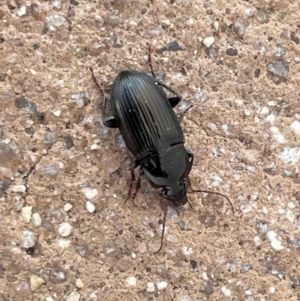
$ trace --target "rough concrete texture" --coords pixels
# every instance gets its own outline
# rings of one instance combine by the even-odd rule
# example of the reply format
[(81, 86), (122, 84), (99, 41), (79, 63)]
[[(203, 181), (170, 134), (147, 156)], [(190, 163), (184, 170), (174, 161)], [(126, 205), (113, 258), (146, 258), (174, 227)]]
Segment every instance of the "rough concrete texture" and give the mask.
[[(26, 300), (67, 301), (90, 300), (273, 300), (300, 300), (300, 216), (299, 209), (300, 113), (299, 90), (300, 58), (299, 33), (300, 2), (295, 0), (206, 1), (194, 0), (118, 0), (72, 1), (58, 0), (10, 0), (0, 2), (0, 232), (0, 301)], [(160, 254), (154, 254), (160, 243), (163, 216), (160, 193), (143, 179), (141, 189), (135, 201), (137, 208), (129, 202), (124, 206), (130, 182), (130, 168), (135, 160), (126, 148), (118, 130), (108, 130), (102, 125), (101, 114), (102, 97), (91, 77), (89, 67), (93, 66), (97, 79), (107, 94), (113, 80), (121, 69), (133, 69), (148, 72), (147, 51), (149, 44), (153, 49), (153, 66), (158, 76), (182, 94), (184, 100), (176, 109), (178, 113), (190, 104), (194, 105), (181, 122), (186, 138), (185, 146), (195, 152), (195, 163), (190, 175), (194, 189), (208, 189), (226, 194), (234, 205), (235, 213), (231, 212), (229, 204), (222, 197), (201, 193), (189, 194), (193, 209), (186, 204), (177, 211), (169, 206), (164, 246)]]

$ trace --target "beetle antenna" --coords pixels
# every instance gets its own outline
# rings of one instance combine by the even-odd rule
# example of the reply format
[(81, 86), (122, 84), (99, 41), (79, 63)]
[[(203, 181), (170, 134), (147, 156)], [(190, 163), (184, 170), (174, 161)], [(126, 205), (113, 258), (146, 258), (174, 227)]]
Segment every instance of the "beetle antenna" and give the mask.
[(194, 190), (191, 186), (192, 193), (197, 192), (207, 193), (212, 194), (218, 195), (223, 197), (227, 200), (231, 207), (232, 212), (235, 213), (235, 211), (232, 203), (229, 198), (225, 195), (221, 193), (207, 190)]
[(150, 70), (154, 79), (156, 80), (156, 78), (153, 68), (151, 56), (151, 48), (149, 45), (148, 54), (148, 61), (150, 68)]
[(93, 70), (91, 66), (90, 68), (90, 72), (91, 70), (93, 80), (94, 82), (97, 86), (100, 91), (100, 93), (101, 93), (103, 97), (105, 97), (104, 93), (99, 83), (98, 83)]

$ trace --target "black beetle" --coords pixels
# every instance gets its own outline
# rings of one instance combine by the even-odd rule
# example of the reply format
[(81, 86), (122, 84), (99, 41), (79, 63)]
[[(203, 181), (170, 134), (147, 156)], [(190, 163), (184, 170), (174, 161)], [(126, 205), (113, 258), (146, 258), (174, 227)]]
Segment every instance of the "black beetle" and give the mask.
[[(94, 75), (92, 68), (90, 68), (95, 82), (102, 94), (104, 98), (102, 110), (102, 117), (104, 125), (110, 128), (119, 128), (122, 135), (127, 146), (136, 159), (135, 164), (131, 172), (132, 180), (134, 179), (134, 169), (140, 166), (140, 172), (135, 192), (133, 197), (133, 201), (140, 186), (140, 176), (145, 175), (150, 184), (154, 187), (162, 189), (162, 195), (176, 206), (182, 205), (188, 202), (186, 195), (189, 184), (188, 176), (193, 165), (194, 156), (192, 152), (184, 148), (184, 135), (176, 115), (173, 109), (181, 100), (181, 95), (176, 91), (159, 80), (155, 78), (152, 66), (150, 48), (149, 49), (149, 62), (151, 71), (153, 78), (145, 73), (131, 70), (121, 71), (115, 79), (111, 88), (110, 97), (111, 107), (113, 118), (106, 119), (106, 99), (103, 92)], [(224, 196), (227, 200), (227, 197), (217, 192), (212, 192), (204, 190), (192, 190), (192, 192), (206, 192)], [(175, 95), (172, 97), (168, 98), (162, 88), (164, 88)], [(129, 198), (133, 180), (130, 187), (128, 196), (126, 200)], [(164, 227), (163, 227), (162, 239), (163, 241)], [(164, 221), (165, 222), (166, 213), (165, 212)], [(161, 250), (162, 244), (160, 248), (157, 252)]]

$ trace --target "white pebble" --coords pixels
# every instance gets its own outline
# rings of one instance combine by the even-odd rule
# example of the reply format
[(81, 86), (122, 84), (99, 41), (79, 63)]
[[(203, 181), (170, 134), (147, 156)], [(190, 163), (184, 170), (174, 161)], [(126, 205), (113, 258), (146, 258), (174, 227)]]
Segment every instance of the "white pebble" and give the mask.
[(27, 207), (23, 207), (21, 210), (21, 215), (25, 222), (29, 223), (31, 218), (32, 212), (32, 206), (25, 206)]
[(91, 200), (98, 194), (98, 190), (94, 188), (84, 188), (83, 187), (82, 192), (85, 196), (87, 199)]
[(76, 291), (72, 291), (71, 294), (70, 293), (66, 299), (66, 301), (79, 301), (80, 299), (80, 294)]
[(208, 48), (214, 43), (214, 37), (212, 36), (207, 36), (209, 37), (205, 37), (202, 42), (203, 42), (204, 46)]
[(236, 98), (235, 103), (237, 106), (242, 106), (244, 104), (244, 100), (242, 99), (237, 99)]
[(93, 213), (95, 210), (95, 206), (92, 202), (88, 201), (86, 203), (86, 208), (89, 213)]
[(154, 292), (155, 290), (155, 286), (153, 282), (148, 282), (147, 285), (147, 292)]
[(22, 247), (27, 249), (34, 246), (36, 242), (36, 238), (34, 232), (30, 230), (24, 230), (22, 234)]
[(268, 104), (269, 106), (273, 107), (277, 105), (277, 101), (276, 101), (272, 100), (274, 101), (269, 101)]
[(278, 128), (278, 127), (273, 126), (269, 128), (271, 129), (270, 130), (272, 134), (274, 139), (279, 143), (283, 143), (285, 142), (285, 138), (283, 134), (282, 134)]
[(58, 234), (62, 236), (63, 237), (69, 236), (71, 234), (72, 230), (72, 227), (68, 222), (65, 222), (61, 223), (58, 227)]
[(270, 287), (269, 289), (269, 293), (274, 294), (275, 292), (275, 287)]
[(224, 285), (221, 289), (223, 293), (226, 297), (228, 297), (232, 294), (231, 293), (230, 289), (227, 289)]
[(183, 254), (187, 256), (187, 255), (191, 255), (193, 253), (193, 249), (190, 247), (186, 247), (185, 245), (182, 249)]
[(288, 208), (290, 209), (294, 209), (296, 207), (294, 203), (292, 202), (288, 202)]
[(290, 126), (291, 130), (295, 132), (295, 134), (299, 135), (300, 137), (300, 122), (296, 120), (295, 121), (294, 120)]
[(255, 247), (256, 246), (260, 246), (261, 244), (259, 236), (255, 236), (253, 240), (254, 240)]
[(250, 116), (251, 115), (251, 111), (249, 109), (245, 109), (244, 112), (245, 117), (246, 116)]
[(281, 153), (280, 152), (279, 156), (281, 160), (284, 164), (296, 164), (300, 159), (300, 150), (299, 148), (295, 148), (285, 147)]
[(163, 290), (167, 288), (168, 284), (166, 281), (160, 281), (162, 282), (158, 282), (156, 285), (158, 290)]
[(22, 193), (26, 192), (26, 186), (24, 185), (13, 185), (12, 187), (12, 191), (15, 192), (20, 192)]
[(61, 110), (57, 110), (52, 113), (57, 117), (60, 117), (61, 115)]
[(259, 114), (264, 115), (270, 114), (269, 113), (269, 109), (266, 107), (264, 107), (260, 109)]
[(131, 276), (125, 279), (125, 284), (128, 286), (135, 286), (137, 281), (135, 277), (133, 276)]
[(281, 237), (277, 235), (275, 231), (271, 230), (270, 232), (269, 230), (266, 236), (269, 241), (270, 241), (272, 248), (279, 251), (284, 249), (284, 248), (281, 243)]
[(71, 244), (71, 241), (69, 240), (63, 239), (59, 239), (57, 243), (57, 244), (59, 248), (64, 250), (69, 248)]
[(90, 297), (93, 301), (97, 301), (98, 299), (98, 297), (96, 293), (94, 292), (93, 291), (90, 295)]
[(32, 221), (33, 225), (37, 227), (41, 225), (42, 221), (39, 213), (34, 213), (32, 216)]
[(17, 15), (20, 17), (25, 15), (26, 13), (26, 5), (25, 7), (24, 5), (20, 7), (17, 11)]
[(45, 281), (43, 278), (39, 277), (36, 275), (31, 275), (30, 278), (30, 282), (31, 290), (34, 291), (38, 290), (42, 285), (43, 283), (44, 285)]
[(76, 279), (75, 284), (78, 288), (83, 288), (84, 286), (84, 284), (82, 280), (80, 279)]
[(132, 253), (131, 255), (132, 259), (135, 259), (137, 257), (135, 253)]
[(72, 204), (68, 203), (67, 202), (64, 206), (64, 211), (67, 212), (73, 208)]

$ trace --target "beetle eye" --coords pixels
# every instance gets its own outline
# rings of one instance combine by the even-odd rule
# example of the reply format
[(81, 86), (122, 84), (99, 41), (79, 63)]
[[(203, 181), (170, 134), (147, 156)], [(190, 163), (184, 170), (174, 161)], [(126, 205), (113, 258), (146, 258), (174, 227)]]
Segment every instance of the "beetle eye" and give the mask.
[(164, 189), (162, 190), (162, 194), (164, 198), (168, 198), (168, 192), (167, 194), (168, 191)]

